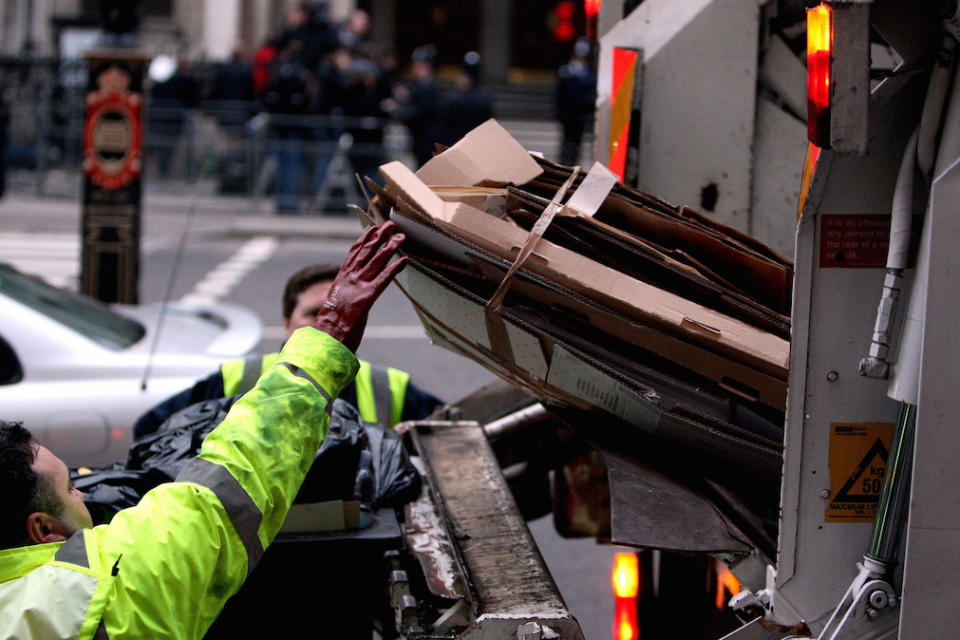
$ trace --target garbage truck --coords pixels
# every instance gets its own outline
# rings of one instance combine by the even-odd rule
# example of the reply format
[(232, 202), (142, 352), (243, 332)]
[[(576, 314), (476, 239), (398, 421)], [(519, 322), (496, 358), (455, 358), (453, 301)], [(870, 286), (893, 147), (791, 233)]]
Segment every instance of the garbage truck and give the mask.
[(960, 86), (957, 61), (960, 14), (956, 0), (918, 4), (899, 0), (835, 0), (815, 6), (789, 0), (606, 0), (597, 11), (597, 110), (593, 166), (563, 167), (523, 148), (495, 120), (485, 123), (414, 171), (401, 163), (384, 164), (357, 214), (365, 225), (393, 219), (407, 235), (408, 266), (397, 278), (432, 342), (482, 364), (500, 378), (424, 420), (398, 425), (423, 480), (420, 494), (401, 509), (379, 508), (366, 528), (350, 522), (350, 505), (306, 502), (222, 616), (209, 637), (311, 631), (343, 638), (577, 640), (583, 637), (525, 525), (530, 518), (550, 512), (558, 532), (634, 548), (614, 572), (615, 607), (614, 638), (847, 639), (954, 637), (957, 618), (949, 587), (960, 582), (959, 436), (951, 420), (960, 402), (949, 373), (960, 358), (953, 322), (960, 288), (953, 277), (960, 244)]
[[(567, 168), (516, 150), (490, 122), (418, 169), (385, 165), (363, 218), (396, 220), (408, 235), (409, 266), (398, 279), (433, 341), (483, 364), (502, 379), (427, 421), (404, 426), (424, 471), (425, 493), (404, 512), (404, 548), (390, 556), (388, 591), (400, 637), (582, 638), (529, 536), (523, 516), (550, 510), (560, 531), (638, 548), (633, 576), (618, 603), (614, 637), (813, 638), (910, 638), (955, 636), (956, 607), (945, 593), (958, 581), (957, 434), (950, 421), (958, 402), (949, 373), (960, 355), (953, 331), (958, 286), (953, 276), (960, 195), (960, 84), (957, 80), (958, 3), (836, 0), (824, 2), (606, 2), (600, 11), (595, 166)], [(710, 572), (712, 587), (688, 579), (688, 592), (667, 603), (652, 588), (691, 573), (697, 566)], [(722, 612), (700, 616), (704, 596), (720, 598)]]

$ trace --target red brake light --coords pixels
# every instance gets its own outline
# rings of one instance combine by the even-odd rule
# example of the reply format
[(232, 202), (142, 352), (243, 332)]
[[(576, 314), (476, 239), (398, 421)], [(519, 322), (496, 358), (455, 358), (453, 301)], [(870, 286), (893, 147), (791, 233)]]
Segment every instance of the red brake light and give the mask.
[(613, 640), (637, 640), (639, 636), (639, 629), (637, 617), (637, 602), (640, 586), (640, 575), (639, 560), (637, 554), (628, 552), (615, 554), (612, 575), (612, 581), (615, 598), (615, 611), (613, 625)]
[(617, 598), (613, 630), (613, 640), (637, 640), (639, 636), (639, 632), (635, 599), (629, 598)]
[(832, 50), (832, 30), (831, 9), (828, 5), (822, 4), (807, 11), (807, 65), (808, 139), (820, 148), (830, 147), (830, 65)]

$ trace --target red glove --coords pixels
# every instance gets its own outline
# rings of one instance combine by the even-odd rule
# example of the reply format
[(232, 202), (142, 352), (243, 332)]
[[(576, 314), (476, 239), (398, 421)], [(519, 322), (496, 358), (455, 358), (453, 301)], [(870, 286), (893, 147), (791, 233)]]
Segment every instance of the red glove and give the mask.
[(402, 257), (388, 265), (388, 261), (397, 251), (404, 238), (393, 222), (388, 221), (383, 224), (369, 227), (351, 247), (333, 283), (328, 297), (317, 314), (313, 327), (327, 333), (355, 352), (361, 341), (370, 308), (395, 275), (406, 265), (407, 257)]

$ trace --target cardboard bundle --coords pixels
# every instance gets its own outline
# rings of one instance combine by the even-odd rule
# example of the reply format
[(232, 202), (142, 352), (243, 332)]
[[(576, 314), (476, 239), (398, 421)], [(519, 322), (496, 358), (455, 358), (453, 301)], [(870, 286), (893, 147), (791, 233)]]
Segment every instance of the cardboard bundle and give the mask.
[(678, 208), (620, 183), (599, 164), (588, 172), (547, 162), (528, 153), (493, 119), (429, 161), (415, 173), (397, 161), (379, 168), (386, 182), (368, 211), (374, 220), (393, 219), (408, 236), (404, 246), (412, 261), (397, 279), (434, 341), (469, 357), (548, 403), (608, 414), (648, 432), (657, 431), (718, 453), (729, 450), (722, 440), (778, 460), (789, 356), (789, 306), (792, 265), (758, 242), (686, 208)]

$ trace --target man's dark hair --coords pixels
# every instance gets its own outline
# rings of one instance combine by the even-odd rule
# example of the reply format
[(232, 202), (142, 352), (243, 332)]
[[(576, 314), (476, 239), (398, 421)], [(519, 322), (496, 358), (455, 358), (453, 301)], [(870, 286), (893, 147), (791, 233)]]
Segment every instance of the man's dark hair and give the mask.
[(284, 289), (282, 307), (283, 316), (285, 320), (290, 318), (297, 303), (299, 295), (306, 289), (318, 282), (325, 281), (332, 281), (339, 271), (340, 267), (336, 265), (320, 263), (308, 266), (293, 274), (288, 280)]
[(32, 467), (36, 457), (35, 443), (30, 432), (18, 423), (10, 423), (0, 420), (0, 493), (3, 497), (5, 506), (0, 518), (0, 550), (23, 545), (26, 541), (25, 521), (31, 513), (40, 511), (58, 516), (63, 508), (45, 479), (35, 472)]

